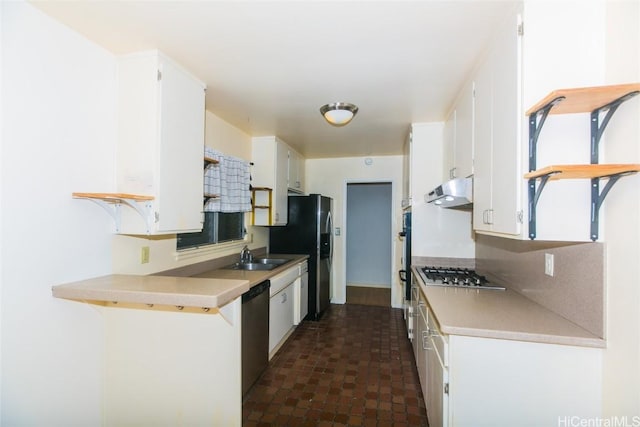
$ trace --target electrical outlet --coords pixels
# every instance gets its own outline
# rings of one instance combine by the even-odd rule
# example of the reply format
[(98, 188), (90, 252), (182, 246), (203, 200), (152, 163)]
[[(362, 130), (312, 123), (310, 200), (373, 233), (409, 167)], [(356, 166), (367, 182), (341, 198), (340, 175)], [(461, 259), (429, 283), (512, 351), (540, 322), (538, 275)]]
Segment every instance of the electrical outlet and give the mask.
[(150, 257), (150, 250), (149, 246), (143, 246), (141, 249), (140, 259), (140, 263), (143, 264), (149, 263)]
[(545, 274), (549, 276), (554, 276), (554, 256), (553, 254), (545, 253)]

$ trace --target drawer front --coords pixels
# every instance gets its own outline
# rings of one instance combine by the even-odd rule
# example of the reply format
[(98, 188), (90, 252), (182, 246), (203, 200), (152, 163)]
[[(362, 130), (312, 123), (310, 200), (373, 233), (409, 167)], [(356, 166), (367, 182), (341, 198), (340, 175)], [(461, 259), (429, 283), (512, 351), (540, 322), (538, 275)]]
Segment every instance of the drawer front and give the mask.
[(448, 359), (448, 342), (446, 341), (446, 337), (442, 335), (438, 327), (432, 317), (430, 319), (429, 326), (431, 345), (440, 360), (441, 364), (447, 368), (449, 364)]

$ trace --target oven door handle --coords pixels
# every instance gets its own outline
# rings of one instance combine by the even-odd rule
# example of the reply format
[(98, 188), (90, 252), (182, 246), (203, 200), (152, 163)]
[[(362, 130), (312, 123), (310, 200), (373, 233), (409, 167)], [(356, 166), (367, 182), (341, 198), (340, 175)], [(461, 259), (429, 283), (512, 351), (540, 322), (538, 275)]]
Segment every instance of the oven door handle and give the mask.
[(403, 269), (404, 270), (399, 270), (399, 275), (400, 281), (405, 282), (405, 284), (407, 280), (406, 275), (407, 271)]

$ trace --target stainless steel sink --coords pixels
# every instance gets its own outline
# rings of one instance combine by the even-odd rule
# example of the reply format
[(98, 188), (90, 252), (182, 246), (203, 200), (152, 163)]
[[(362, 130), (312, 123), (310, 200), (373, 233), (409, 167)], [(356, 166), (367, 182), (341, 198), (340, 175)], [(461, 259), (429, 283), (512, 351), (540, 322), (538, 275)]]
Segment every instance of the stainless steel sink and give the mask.
[(290, 261), (289, 259), (273, 258), (260, 258), (252, 260), (254, 263), (267, 264), (273, 264), (278, 265), (276, 266), (282, 265)]
[(261, 270), (272, 270), (280, 265), (272, 263), (250, 262), (252, 263), (236, 263), (223, 268), (225, 269), (254, 271)]

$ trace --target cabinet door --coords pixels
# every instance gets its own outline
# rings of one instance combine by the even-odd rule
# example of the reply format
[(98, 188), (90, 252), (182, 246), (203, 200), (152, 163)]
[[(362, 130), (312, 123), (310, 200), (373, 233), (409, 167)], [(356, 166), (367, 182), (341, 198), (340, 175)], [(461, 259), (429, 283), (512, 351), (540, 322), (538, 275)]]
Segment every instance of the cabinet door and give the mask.
[(456, 177), (455, 150), (456, 152), (456, 126), (457, 114), (456, 110), (453, 110), (445, 122), (443, 132), (443, 181), (447, 181)]
[(448, 390), (444, 388), (448, 381), (448, 370), (443, 366), (434, 349), (434, 344), (432, 341), (429, 345), (430, 349), (427, 353), (426, 367), (427, 375), (427, 385), (428, 397), (426, 400), (426, 406), (429, 424), (433, 426), (444, 426), (448, 425)]
[(294, 318), (293, 314), (294, 300), (293, 283), (292, 283), (276, 294), (270, 297), (269, 316), (269, 352), (271, 353), (281, 342), (287, 333), (294, 325)]
[(287, 196), (289, 149), (288, 145), (275, 137), (271, 136), (269, 137), (256, 137), (252, 139), (252, 157), (254, 164), (252, 172), (253, 182), (253, 186), (258, 187), (266, 187), (272, 189), (272, 201), (271, 199), (272, 221), (270, 224), (260, 222), (255, 225), (286, 225), (288, 213), (288, 201)]
[(427, 309), (424, 300), (423, 296), (418, 306), (418, 313), (416, 325), (416, 331), (417, 351), (415, 356), (418, 373), (422, 391), (425, 402), (428, 402), (428, 397), (431, 391), (428, 385), (428, 368), (427, 364), (429, 337), (429, 331), (427, 323)]
[(455, 146), (454, 157), (455, 177), (466, 177), (473, 174), (473, 134), (474, 112), (474, 81), (469, 81), (462, 91), (462, 95), (456, 107), (455, 136)]
[(412, 132), (410, 131), (404, 144), (403, 149), (403, 178), (402, 185), (403, 190), (402, 203), (401, 201), (402, 208), (407, 208), (411, 206), (411, 158)]
[(281, 141), (276, 140), (275, 167), (275, 186), (273, 190), (274, 213), (273, 216), (274, 225), (286, 225), (288, 220), (288, 193), (287, 189), (288, 171), (288, 146)]
[(474, 132), (474, 204), (473, 221), (475, 230), (502, 234), (519, 235), (521, 230), (521, 201), (520, 190), (522, 186), (520, 148), (521, 87), (520, 46), (520, 37), (518, 33), (519, 16), (511, 18), (498, 33), (504, 36), (496, 39), (488, 56), (475, 77)]
[(490, 60), (492, 64), (493, 84), (492, 110), (493, 120), (492, 155), (493, 159), (492, 176), (492, 223), (491, 231), (510, 234), (520, 234), (521, 226), (518, 216), (521, 204), (520, 191), (522, 184), (520, 149), (521, 145), (521, 70), (520, 60), (521, 52), (521, 38), (518, 33), (519, 16), (510, 19), (502, 33), (506, 36), (498, 38)]
[(163, 61), (160, 68), (160, 89), (161, 93), (159, 161), (157, 165), (160, 192), (157, 200), (158, 204), (157, 229), (160, 233), (181, 230), (202, 230), (203, 177), (202, 164), (204, 141), (205, 95), (202, 85), (171, 62)]
[(203, 163), (205, 100), (204, 85), (160, 53), (153, 51), (129, 55), (119, 59), (118, 67), (118, 113), (117, 170), (117, 192), (153, 196), (148, 229), (146, 221), (132, 209), (122, 209), (121, 233), (134, 234), (166, 234), (202, 230)]
[(492, 195), (492, 172), (493, 166), (492, 157), (492, 86), (491, 71), (489, 65), (485, 61), (475, 77), (475, 109), (474, 132), (475, 143), (474, 152), (473, 215), (473, 226), (475, 230), (486, 231), (490, 230), (490, 219)]
[(304, 192), (303, 182), (304, 178), (304, 160), (300, 154), (293, 150), (289, 149), (288, 154), (288, 189), (295, 192), (302, 193)]

